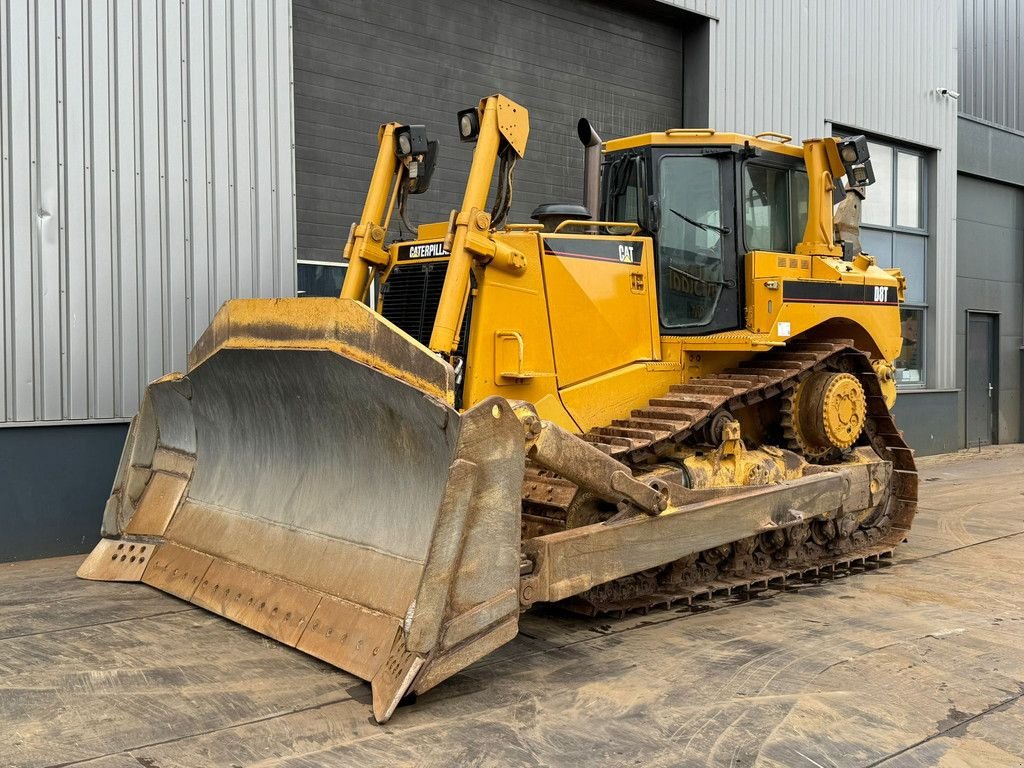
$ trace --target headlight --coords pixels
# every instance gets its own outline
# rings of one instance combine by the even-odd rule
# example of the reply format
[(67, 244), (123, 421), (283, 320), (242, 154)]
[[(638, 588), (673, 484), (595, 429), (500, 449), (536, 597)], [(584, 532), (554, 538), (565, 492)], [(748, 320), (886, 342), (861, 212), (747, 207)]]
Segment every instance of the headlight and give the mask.
[(422, 155), (426, 153), (428, 148), (428, 141), (425, 126), (421, 125), (405, 125), (395, 128), (395, 152), (398, 157), (405, 157)]
[(480, 128), (478, 113), (476, 107), (458, 112), (458, 126), (460, 138), (463, 142), (471, 142), (476, 140), (478, 136)]
[(864, 187), (874, 183), (875, 179), (870, 158), (870, 154), (866, 137), (862, 135), (845, 138), (837, 143), (839, 158), (843, 165), (848, 182), (852, 186)]

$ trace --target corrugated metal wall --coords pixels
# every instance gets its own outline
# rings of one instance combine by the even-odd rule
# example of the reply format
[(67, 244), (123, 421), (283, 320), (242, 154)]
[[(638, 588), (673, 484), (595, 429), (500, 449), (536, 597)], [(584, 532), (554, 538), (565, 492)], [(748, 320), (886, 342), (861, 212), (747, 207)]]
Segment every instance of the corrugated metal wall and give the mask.
[(0, 17), (0, 143), (2, 147), (0, 261), (0, 423), (123, 418), (135, 414), (144, 384), (163, 373), (183, 367), (188, 349), (221, 303), (229, 297), (294, 295), (294, 234), (290, 27), (290, 3), (265, 0), (231, 2), (103, 0), (8, 0)]
[(961, 0), (961, 20), (959, 74), (960, 108), (963, 113), (1019, 131), (1024, 131), (1024, 4), (1019, 0)]
[[(637, 8), (607, 0), (445, 0), (369, 4), (350, 0), (294, 0), (294, 54), (298, 257), (338, 262), (352, 222), (358, 220), (377, 149), (377, 126), (389, 120), (426, 124), (429, 134), (440, 141), (439, 160), (429, 194), (411, 199), (408, 212), (412, 222), (444, 221), (462, 197), (474, 145), (458, 142), (454, 115), (485, 95), (501, 91), (529, 109), (531, 129), (527, 154), (516, 170), (511, 220), (526, 221), (538, 203), (581, 201), (583, 153), (576, 134), (577, 118), (587, 116), (603, 136), (611, 137), (680, 124), (682, 113), (681, 13), (648, 2)], [(390, 39), (416, 39), (416, 46), (399, 46), (388, 54), (386, 66), (367, 58), (367, 51), (384, 47)], [(472, 40), (465, 40), (466, 28), (477, 30)], [(391, 234), (399, 237), (396, 215)]]
[(950, 388), (955, 385), (956, 102), (937, 93), (943, 86), (957, 91), (957, 0), (865, 0), (853, 3), (842, 0), (759, 0), (755, 2), (722, 2), (715, 0), (670, 0), (671, 4), (715, 17), (710, 29), (710, 122), (713, 127), (749, 133), (771, 130), (782, 131), (798, 139), (821, 135), (829, 122), (934, 149), (933, 184), (933, 284), (928, 299), (934, 324), (933, 344), (930, 349), (929, 387)]

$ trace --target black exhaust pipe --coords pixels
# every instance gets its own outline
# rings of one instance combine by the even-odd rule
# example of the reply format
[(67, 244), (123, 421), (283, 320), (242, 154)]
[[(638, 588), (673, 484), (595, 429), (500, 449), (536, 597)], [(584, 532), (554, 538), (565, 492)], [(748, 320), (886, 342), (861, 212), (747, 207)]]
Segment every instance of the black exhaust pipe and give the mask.
[(600, 186), (601, 138), (587, 118), (580, 118), (577, 128), (579, 139), (585, 148), (584, 165), (584, 204), (590, 213), (591, 217), (596, 220), (600, 218)]

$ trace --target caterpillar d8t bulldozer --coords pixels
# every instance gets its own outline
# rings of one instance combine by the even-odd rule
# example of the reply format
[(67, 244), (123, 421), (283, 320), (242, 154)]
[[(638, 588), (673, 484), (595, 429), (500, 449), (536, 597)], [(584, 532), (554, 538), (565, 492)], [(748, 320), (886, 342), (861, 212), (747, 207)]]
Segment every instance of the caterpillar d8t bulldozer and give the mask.
[(375, 718), (386, 721), (404, 696), (424, 692), (516, 636), (520, 613), (540, 601), (591, 614), (648, 609), (825, 570), (862, 567), (889, 557), (908, 532), (915, 509), (916, 477), (912, 454), (893, 422), (894, 362), (901, 349), (899, 304), (906, 288), (901, 274), (835, 237), (834, 203), (842, 182), (861, 188), (874, 180), (863, 137), (811, 139), (796, 147), (785, 136), (671, 130), (603, 142), (583, 119), (585, 205), (541, 205), (537, 223), (506, 223), (515, 165), (526, 153), (528, 110), (499, 94), (458, 115), (460, 139), (476, 144), (461, 206), (446, 222), (421, 225), (412, 240), (385, 242), (396, 208), (404, 220), (407, 199), (427, 189), (438, 152), (423, 126), (385, 124), (364, 210), (345, 247), (348, 268), (340, 298), (234, 299), (223, 306), (189, 355), (187, 370), (152, 382), (129, 434), (102, 524), (102, 540), (78, 572), (83, 578), (145, 582), (370, 681)]

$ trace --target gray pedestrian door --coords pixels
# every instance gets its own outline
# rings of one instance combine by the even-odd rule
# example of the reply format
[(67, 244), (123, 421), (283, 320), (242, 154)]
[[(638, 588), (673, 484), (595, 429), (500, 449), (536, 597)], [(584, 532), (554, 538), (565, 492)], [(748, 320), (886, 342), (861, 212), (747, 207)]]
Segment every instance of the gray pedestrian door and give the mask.
[(966, 437), (968, 446), (993, 444), (998, 442), (998, 434), (996, 429), (998, 404), (997, 315), (988, 313), (968, 312), (967, 319), (966, 392)]

